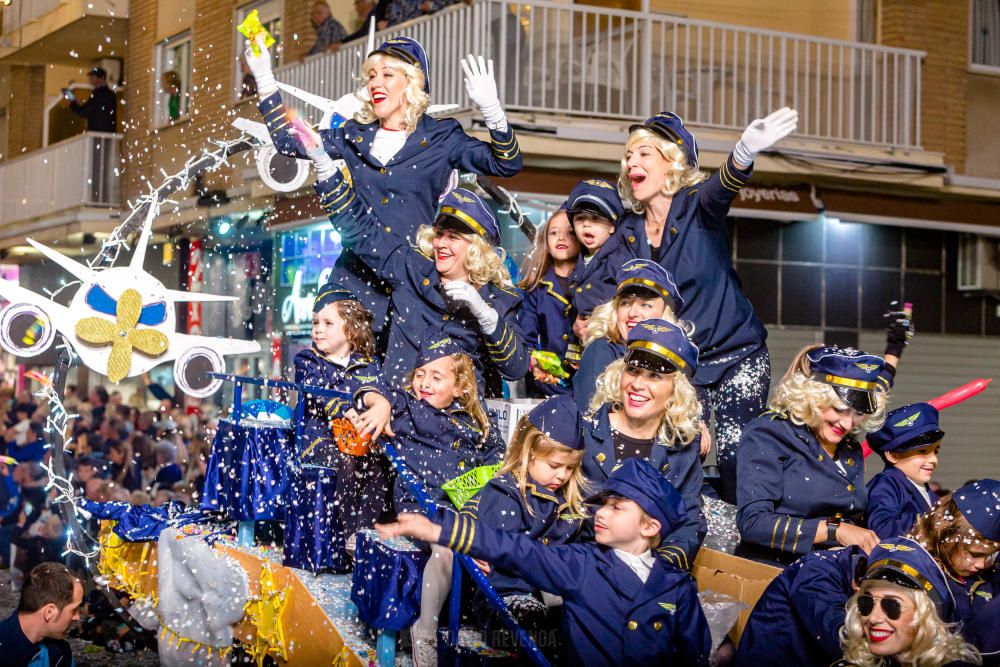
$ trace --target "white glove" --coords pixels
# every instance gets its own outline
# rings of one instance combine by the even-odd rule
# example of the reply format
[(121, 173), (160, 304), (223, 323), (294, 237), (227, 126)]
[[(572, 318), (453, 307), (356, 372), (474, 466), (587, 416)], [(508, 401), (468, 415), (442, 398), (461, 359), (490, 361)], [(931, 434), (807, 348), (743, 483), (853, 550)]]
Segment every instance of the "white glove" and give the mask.
[(322, 138), (304, 121), (300, 118), (295, 118), (292, 122), (290, 133), (294, 135), (305, 153), (313, 161), (317, 175), (317, 181), (324, 181), (337, 174), (337, 168), (333, 161), (324, 149)]
[(472, 102), (480, 109), (487, 127), (494, 130), (506, 131), (508, 126), (506, 116), (500, 103), (492, 60), (486, 60), (481, 56), (476, 57), (470, 54), (466, 58), (460, 61), (465, 77), (465, 84), (468, 95)]
[(441, 285), (445, 298), (452, 304), (456, 306), (465, 305), (478, 322), (483, 333), (487, 335), (492, 335), (498, 326), (499, 318), (498, 313), (486, 303), (475, 288), (465, 281), (450, 281)]
[(748, 166), (753, 163), (758, 153), (762, 152), (771, 148), (779, 141), (796, 130), (798, 121), (798, 112), (788, 107), (783, 107), (764, 118), (752, 121), (744, 131), (733, 152), (736, 163), (743, 166)]
[(258, 96), (262, 100), (276, 92), (278, 89), (272, 69), (272, 63), (270, 53), (264, 44), (265, 40), (263, 33), (259, 33), (256, 37), (256, 41), (260, 55), (255, 55), (251, 43), (247, 39), (244, 55), (247, 65), (254, 77), (257, 86)]

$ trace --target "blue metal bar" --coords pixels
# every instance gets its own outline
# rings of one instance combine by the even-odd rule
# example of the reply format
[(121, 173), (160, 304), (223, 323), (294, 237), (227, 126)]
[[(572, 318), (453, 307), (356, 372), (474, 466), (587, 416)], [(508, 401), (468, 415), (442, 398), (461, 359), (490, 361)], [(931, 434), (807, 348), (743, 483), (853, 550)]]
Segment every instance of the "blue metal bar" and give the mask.
[[(455, 552), (455, 559), (469, 575), (477, 586), (486, 596), (488, 604), (501, 615), (503, 622), (516, 637), (526, 656), (536, 667), (552, 667), (533, 640), (511, 615), (503, 601), (489, 582), (485, 575), (468, 555)], [(386, 442), (383, 449), (409, 490), (417, 500), (424, 512), (430, 516), (435, 515), (439, 507), (427, 494), (422, 485), (405, 464), (392, 444)], [(453, 584), (451, 595), (460, 595), (460, 589)], [(457, 629), (452, 646), (457, 646)], [(453, 580), (458, 569), (453, 567)], [(449, 640), (454, 639), (449, 628)]]

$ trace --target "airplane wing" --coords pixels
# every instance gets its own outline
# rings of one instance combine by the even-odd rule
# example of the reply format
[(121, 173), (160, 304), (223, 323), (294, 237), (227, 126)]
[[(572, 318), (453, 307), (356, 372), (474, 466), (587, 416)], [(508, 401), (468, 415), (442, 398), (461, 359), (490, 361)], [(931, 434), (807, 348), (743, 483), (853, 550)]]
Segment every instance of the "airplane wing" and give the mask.
[(86, 265), (76, 261), (32, 239), (26, 238), (27, 243), (39, 251), (48, 259), (54, 262), (72, 274), (76, 278), (84, 282), (97, 282), (97, 272)]
[(198, 292), (191, 292), (180, 290), (167, 290), (166, 297), (176, 303), (183, 302), (233, 302), (238, 301), (238, 297), (210, 294)]
[(229, 339), (176, 332), (170, 335), (172, 345), (170, 351), (171, 358), (177, 358), (186, 350), (195, 347), (208, 347), (223, 356), (241, 354), (254, 354), (261, 350), (260, 344), (256, 341)]
[(237, 118), (232, 122), (232, 126), (241, 131), (253, 137), (263, 144), (267, 145), (273, 143), (266, 127), (263, 123), (256, 122), (245, 118)]

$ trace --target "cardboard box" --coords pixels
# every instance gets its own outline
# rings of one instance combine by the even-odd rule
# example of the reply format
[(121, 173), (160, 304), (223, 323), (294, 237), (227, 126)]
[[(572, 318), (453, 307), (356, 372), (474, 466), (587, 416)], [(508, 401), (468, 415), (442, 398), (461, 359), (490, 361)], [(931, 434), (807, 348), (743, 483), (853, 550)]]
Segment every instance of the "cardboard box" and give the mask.
[(486, 399), (486, 405), (490, 418), (494, 420), (505, 443), (509, 444), (517, 423), (521, 417), (525, 415), (536, 405), (540, 403), (541, 399), (518, 398), (520, 399)]
[(696, 578), (699, 591), (710, 590), (732, 596), (747, 605), (747, 609), (740, 613), (738, 624), (729, 635), (737, 645), (745, 627), (750, 613), (757, 601), (771, 581), (781, 573), (782, 569), (703, 547), (699, 551), (692, 569), (692, 575)]

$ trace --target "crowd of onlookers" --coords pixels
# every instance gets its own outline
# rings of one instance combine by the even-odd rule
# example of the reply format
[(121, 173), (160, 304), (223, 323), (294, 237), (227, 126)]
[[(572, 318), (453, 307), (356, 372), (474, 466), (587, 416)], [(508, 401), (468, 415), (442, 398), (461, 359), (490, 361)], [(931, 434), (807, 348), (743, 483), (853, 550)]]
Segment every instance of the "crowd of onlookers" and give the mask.
[[(71, 384), (66, 389), (63, 403), (67, 413), (79, 415), (70, 422), (65, 453), (66, 469), (79, 495), (93, 501), (119, 501), (157, 506), (174, 499), (187, 505), (196, 504), (202, 488), (211, 445), (207, 430), (211, 425), (203, 415), (187, 413), (157, 385), (153, 387), (162, 398), (152, 400), (158, 409), (149, 409), (143, 390), (126, 403), (121, 393), (96, 386), (84, 394)], [(10, 567), (12, 554), (21, 572), (40, 562), (58, 559), (65, 546), (64, 528), (58, 508), (53, 505), (55, 489), (46, 490), (49, 480), (45, 467), (49, 465), (52, 453), (46, 428), (49, 406), (26, 390), (16, 393), (7, 385), (0, 386), (0, 420), (5, 426), (3, 452), (6, 456), (0, 463), (0, 567)]]

